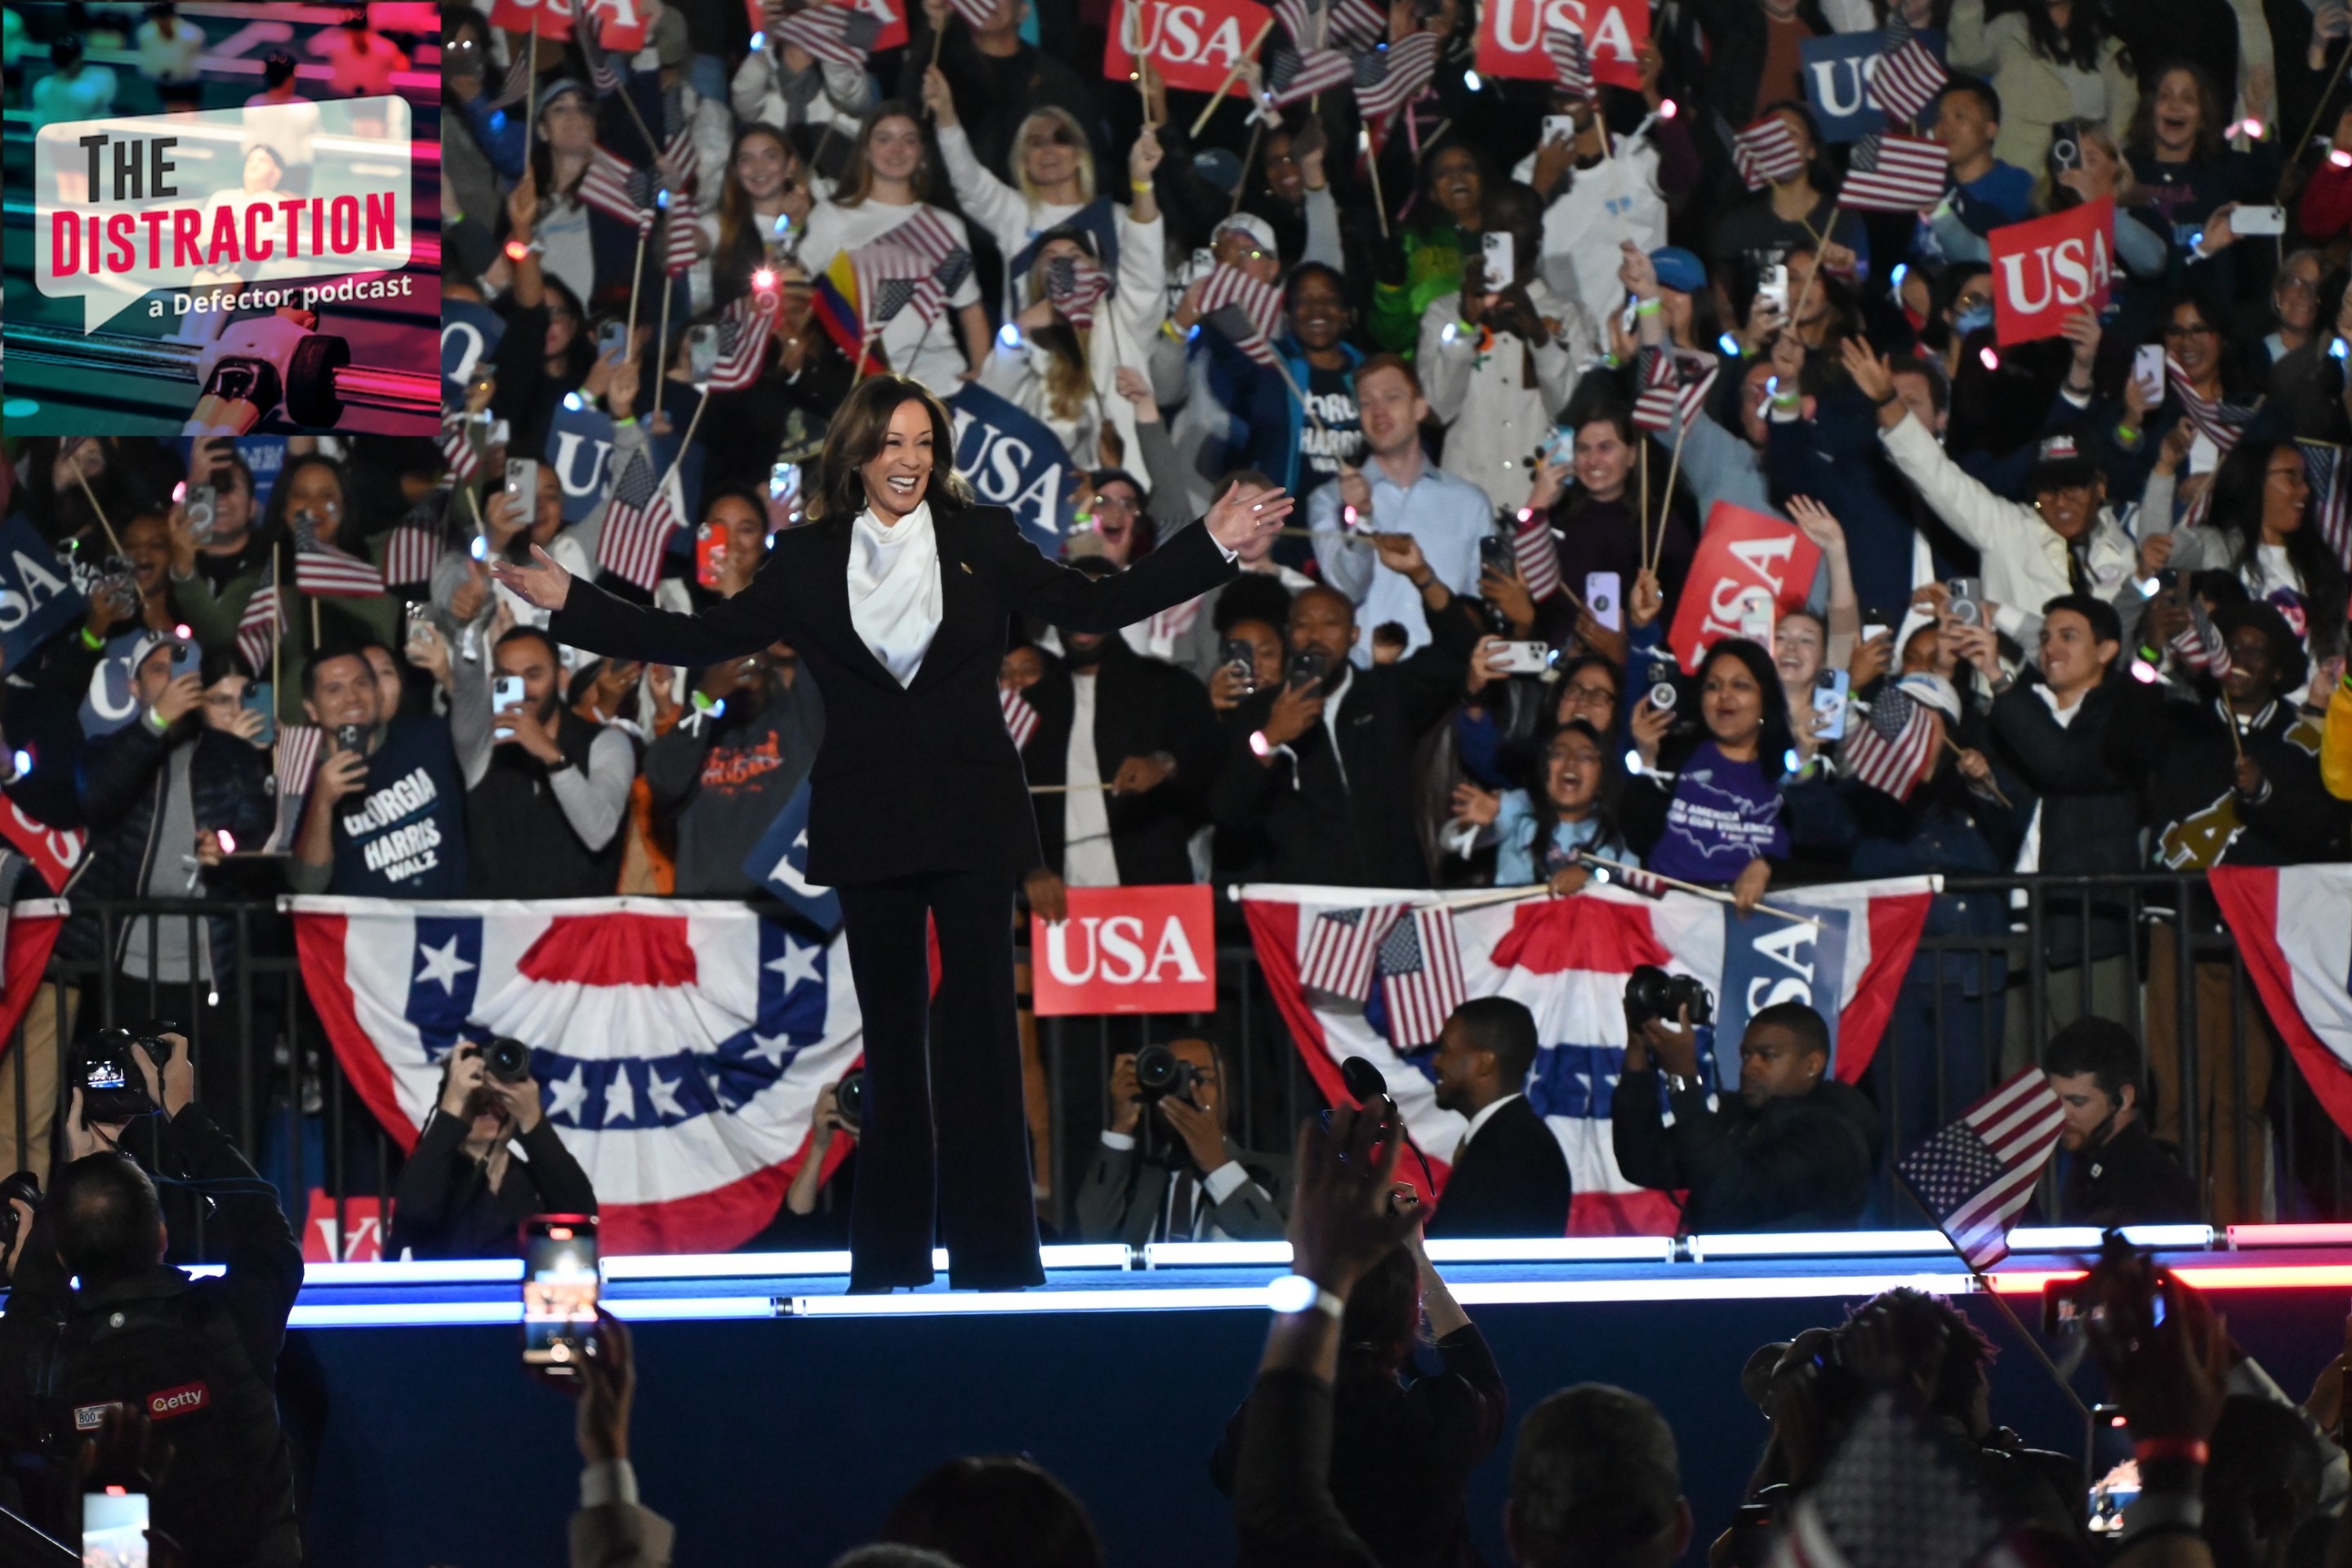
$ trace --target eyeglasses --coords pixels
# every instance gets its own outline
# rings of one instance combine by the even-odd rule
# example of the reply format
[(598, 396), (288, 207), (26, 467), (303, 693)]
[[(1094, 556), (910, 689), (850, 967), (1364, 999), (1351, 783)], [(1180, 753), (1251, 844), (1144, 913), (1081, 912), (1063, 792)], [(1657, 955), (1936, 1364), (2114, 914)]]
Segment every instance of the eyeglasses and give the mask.
[(1611, 687), (1587, 684), (1572, 684), (1565, 689), (1565, 697), (1579, 706), (1594, 706), (1613, 707), (1619, 700), (1619, 693)]
[(1050, 146), (1071, 146), (1076, 144), (1076, 139), (1066, 128), (1056, 127), (1052, 129), (1032, 133), (1026, 140), (1024, 145), (1033, 149)]
[(2294, 466), (2275, 468), (2268, 471), (2266, 478), (2272, 481), (2285, 481), (2292, 482), (2305, 479), (2305, 469), (2298, 461)]
[(2220, 330), (2209, 324), (2199, 323), (2191, 325), (2168, 324), (2163, 329), (2162, 335), (2168, 339), (2183, 339), (2194, 337), (2218, 337)]
[(1974, 310), (1991, 307), (1995, 303), (1990, 297), (1972, 290), (1959, 295), (1954, 302), (1957, 310), (1963, 313)]
[(1095, 511), (1113, 510), (1132, 513), (1139, 511), (1139, 501), (1128, 497), (1107, 494), (1097, 494), (1091, 504)]
[(2305, 279), (2298, 275), (2287, 274), (2279, 279), (2276, 286), (2277, 291), (2283, 294), (2293, 293), (2316, 294), (2319, 286), (2317, 280)]

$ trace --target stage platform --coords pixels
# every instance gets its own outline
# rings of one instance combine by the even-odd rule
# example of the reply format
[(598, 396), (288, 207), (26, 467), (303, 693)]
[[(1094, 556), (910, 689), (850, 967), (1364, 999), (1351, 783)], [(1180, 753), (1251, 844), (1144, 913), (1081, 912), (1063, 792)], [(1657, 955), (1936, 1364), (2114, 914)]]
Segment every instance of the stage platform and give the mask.
[[(1233, 1561), (1228, 1504), (1208, 1480), (1207, 1458), (1248, 1387), (1265, 1336), (1265, 1285), (1285, 1268), (1279, 1245), (1048, 1249), (1048, 1284), (1019, 1294), (927, 1290), (849, 1298), (845, 1253), (607, 1258), (604, 1299), (633, 1328), (640, 1371), (632, 1452), (646, 1501), (678, 1525), (678, 1563), (819, 1568), (877, 1530), (899, 1494), (939, 1461), (962, 1453), (1027, 1452), (1086, 1501), (1115, 1568), (1209, 1568)], [(1738, 1370), (1755, 1346), (1842, 1319), (1860, 1299), (1899, 1283), (1948, 1293), (1995, 1345), (1993, 1415), (2039, 1446), (2080, 1451), (2083, 1423), (1938, 1235), (1924, 1232), (1433, 1245), (1448, 1279), (1493, 1347), (1513, 1401), (1503, 1445), (1472, 1477), (1468, 1517), (1486, 1562), (1506, 1563), (1500, 1527), (1511, 1437), (1526, 1411), (1550, 1390), (1586, 1380), (1620, 1384), (1656, 1400), (1675, 1429), (1701, 1545), (1727, 1522), (1766, 1434), (1762, 1418), (1739, 1394)], [(568, 1400), (529, 1381), (520, 1366), (520, 1263), (313, 1265), (280, 1370), (281, 1402), (315, 1458), (307, 1508), (312, 1561), (350, 1568), (559, 1568), (579, 1472)], [(2137, 1235), (2225, 1310), (2231, 1334), (2297, 1399), (2341, 1345), (2352, 1276), (2352, 1226), (2150, 1229)], [(2099, 1238), (2083, 1231), (2028, 1232), (1990, 1282), (2033, 1332), (2042, 1283), (2082, 1268)], [(2086, 1402), (2105, 1394), (2095, 1367), (2071, 1379)]]

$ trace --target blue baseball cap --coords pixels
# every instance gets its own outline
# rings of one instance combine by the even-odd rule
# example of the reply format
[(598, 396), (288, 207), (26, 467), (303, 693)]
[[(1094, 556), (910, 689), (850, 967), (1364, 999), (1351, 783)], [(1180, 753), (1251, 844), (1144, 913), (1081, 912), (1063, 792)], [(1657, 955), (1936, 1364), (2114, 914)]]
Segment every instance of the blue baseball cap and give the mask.
[(1687, 248), (1669, 246), (1652, 252), (1650, 257), (1659, 283), (1664, 288), (1688, 294), (1703, 293), (1707, 284), (1706, 270), (1700, 259)]

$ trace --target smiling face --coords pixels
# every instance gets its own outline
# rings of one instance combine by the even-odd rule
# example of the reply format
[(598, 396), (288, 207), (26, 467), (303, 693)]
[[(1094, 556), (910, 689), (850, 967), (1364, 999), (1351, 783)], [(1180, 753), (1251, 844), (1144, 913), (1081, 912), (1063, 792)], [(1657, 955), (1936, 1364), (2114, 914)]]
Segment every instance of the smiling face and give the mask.
[(755, 203), (771, 200), (782, 194), (786, 180), (793, 171), (795, 163), (782, 142), (770, 135), (757, 134), (744, 137), (735, 153), (732, 168), (736, 182)]
[(1561, 725), (1580, 719), (1605, 737), (1612, 731), (1621, 695), (1619, 685), (1606, 665), (1585, 665), (1562, 679), (1554, 721)]
[(380, 709), (381, 696), (374, 670), (363, 657), (353, 654), (326, 658), (314, 667), (312, 691), (305, 700), (305, 710), (312, 722), (331, 730), (349, 725), (372, 726)]
[(2165, 346), (2191, 382), (2202, 384), (2218, 370), (2221, 334), (2217, 324), (2208, 321), (2195, 301), (2182, 300), (2173, 308), (2163, 332)]
[(898, 404), (891, 415), (880, 450), (860, 468), (867, 502), (886, 528), (914, 510), (923, 499), (934, 464), (934, 430), (929, 413), (921, 399), (910, 398)]
[(577, 89), (563, 92), (543, 108), (539, 121), (542, 136), (558, 153), (585, 156), (593, 153), (595, 132), (594, 116), (584, 94)]
[(1024, 122), (1020, 134), (1019, 149), (1029, 181), (1042, 189), (1050, 189), (1074, 178), (1080, 173), (1078, 137), (1058, 116), (1033, 115)]
[(2221, 681), (2224, 694), (2234, 703), (2258, 704), (2276, 695), (2276, 676), (2269, 637), (2257, 626), (2248, 625), (2238, 627), (2229, 637), (2229, 669)]
[(1547, 751), (1545, 779), (1547, 796), (1564, 817), (1576, 821), (1590, 814), (1597, 804), (1601, 780), (1602, 758), (1600, 747), (1590, 738), (1576, 731), (1564, 731), (1554, 737)]
[(1444, 149), (1433, 159), (1429, 178), (1437, 201), (1461, 227), (1475, 229), (1478, 226), (1484, 196), (1483, 184), (1475, 156), (1465, 148), (1457, 146)]
[(1801, 612), (1783, 617), (1776, 626), (1773, 646), (1774, 662), (1781, 676), (1783, 687), (1792, 702), (1806, 698), (1823, 662), (1825, 641), (1822, 625), (1811, 615)]
[(2062, 609), (2046, 616), (2039, 641), (2040, 665), (2046, 681), (2060, 696), (2072, 696), (2097, 683), (2118, 649), (2116, 642), (2098, 640), (2087, 618), (2076, 610)]
[(2158, 155), (2176, 161), (2190, 156), (2203, 130), (2203, 100), (2193, 74), (2178, 68), (2165, 72), (2157, 84), (2152, 127)]
[(2297, 332), (2308, 333), (2315, 328), (2319, 312), (2319, 289), (2322, 275), (2321, 262), (2315, 255), (2305, 254), (2294, 257), (2282, 268), (2274, 283), (2273, 295), (2274, 309), (2282, 326)]
[(896, 181), (910, 180), (920, 166), (924, 152), (920, 126), (907, 116), (892, 115), (880, 119), (873, 126), (866, 146), (867, 163), (877, 176)]
[(1276, 132), (1266, 137), (1263, 157), (1264, 174), (1269, 187), (1280, 200), (1295, 205), (1303, 202), (1305, 194), (1304, 176), (1292, 152), (1292, 139), (1287, 132)]
[(1419, 426), (1428, 416), (1428, 406), (1404, 372), (1383, 366), (1358, 378), (1357, 389), (1360, 420), (1369, 450), (1384, 458), (1402, 455), (1419, 441)]
[(320, 542), (335, 543), (344, 512), (344, 500), (338, 476), (332, 468), (321, 463), (307, 463), (298, 467), (287, 480), (288, 499), (285, 513), (289, 521), (307, 513), (312, 519)]
[(1302, 347), (1313, 352), (1330, 348), (1338, 342), (1349, 324), (1349, 309), (1342, 291), (1327, 274), (1316, 270), (1299, 278), (1291, 289), (1289, 307), (1292, 330)]
[(2266, 542), (2281, 541), (2302, 528), (2311, 495), (2305, 466), (2297, 447), (2290, 445), (2274, 451), (2266, 468), (2261, 526)]
[(156, 515), (144, 515), (131, 519), (121, 530), (123, 553), (130, 561), (142, 595), (152, 595), (163, 590), (172, 552), (167, 520)]
[(1702, 716), (1706, 728), (1719, 744), (1728, 751), (1752, 750), (1760, 737), (1765, 710), (1765, 696), (1747, 665), (1736, 658), (1722, 656), (1710, 660), (1702, 676)]
[(1636, 461), (1636, 450), (1611, 420), (1592, 420), (1581, 426), (1576, 434), (1573, 460), (1576, 479), (1596, 500), (1613, 501), (1624, 495), (1628, 477)]

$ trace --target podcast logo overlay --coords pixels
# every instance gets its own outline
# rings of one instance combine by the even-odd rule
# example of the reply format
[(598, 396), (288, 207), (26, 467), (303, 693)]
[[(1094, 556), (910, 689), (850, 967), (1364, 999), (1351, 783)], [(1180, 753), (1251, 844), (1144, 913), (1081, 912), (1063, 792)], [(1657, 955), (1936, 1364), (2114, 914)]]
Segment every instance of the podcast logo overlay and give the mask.
[(413, 279), (396, 275), (410, 260), (413, 216), (409, 104), (389, 96), (55, 123), (39, 131), (36, 147), (35, 285), (47, 298), (81, 300), (85, 336), (126, 315), (143, 332), (189, 331), (191, 320), (248, 311), (399, 300), (412, 292)]

